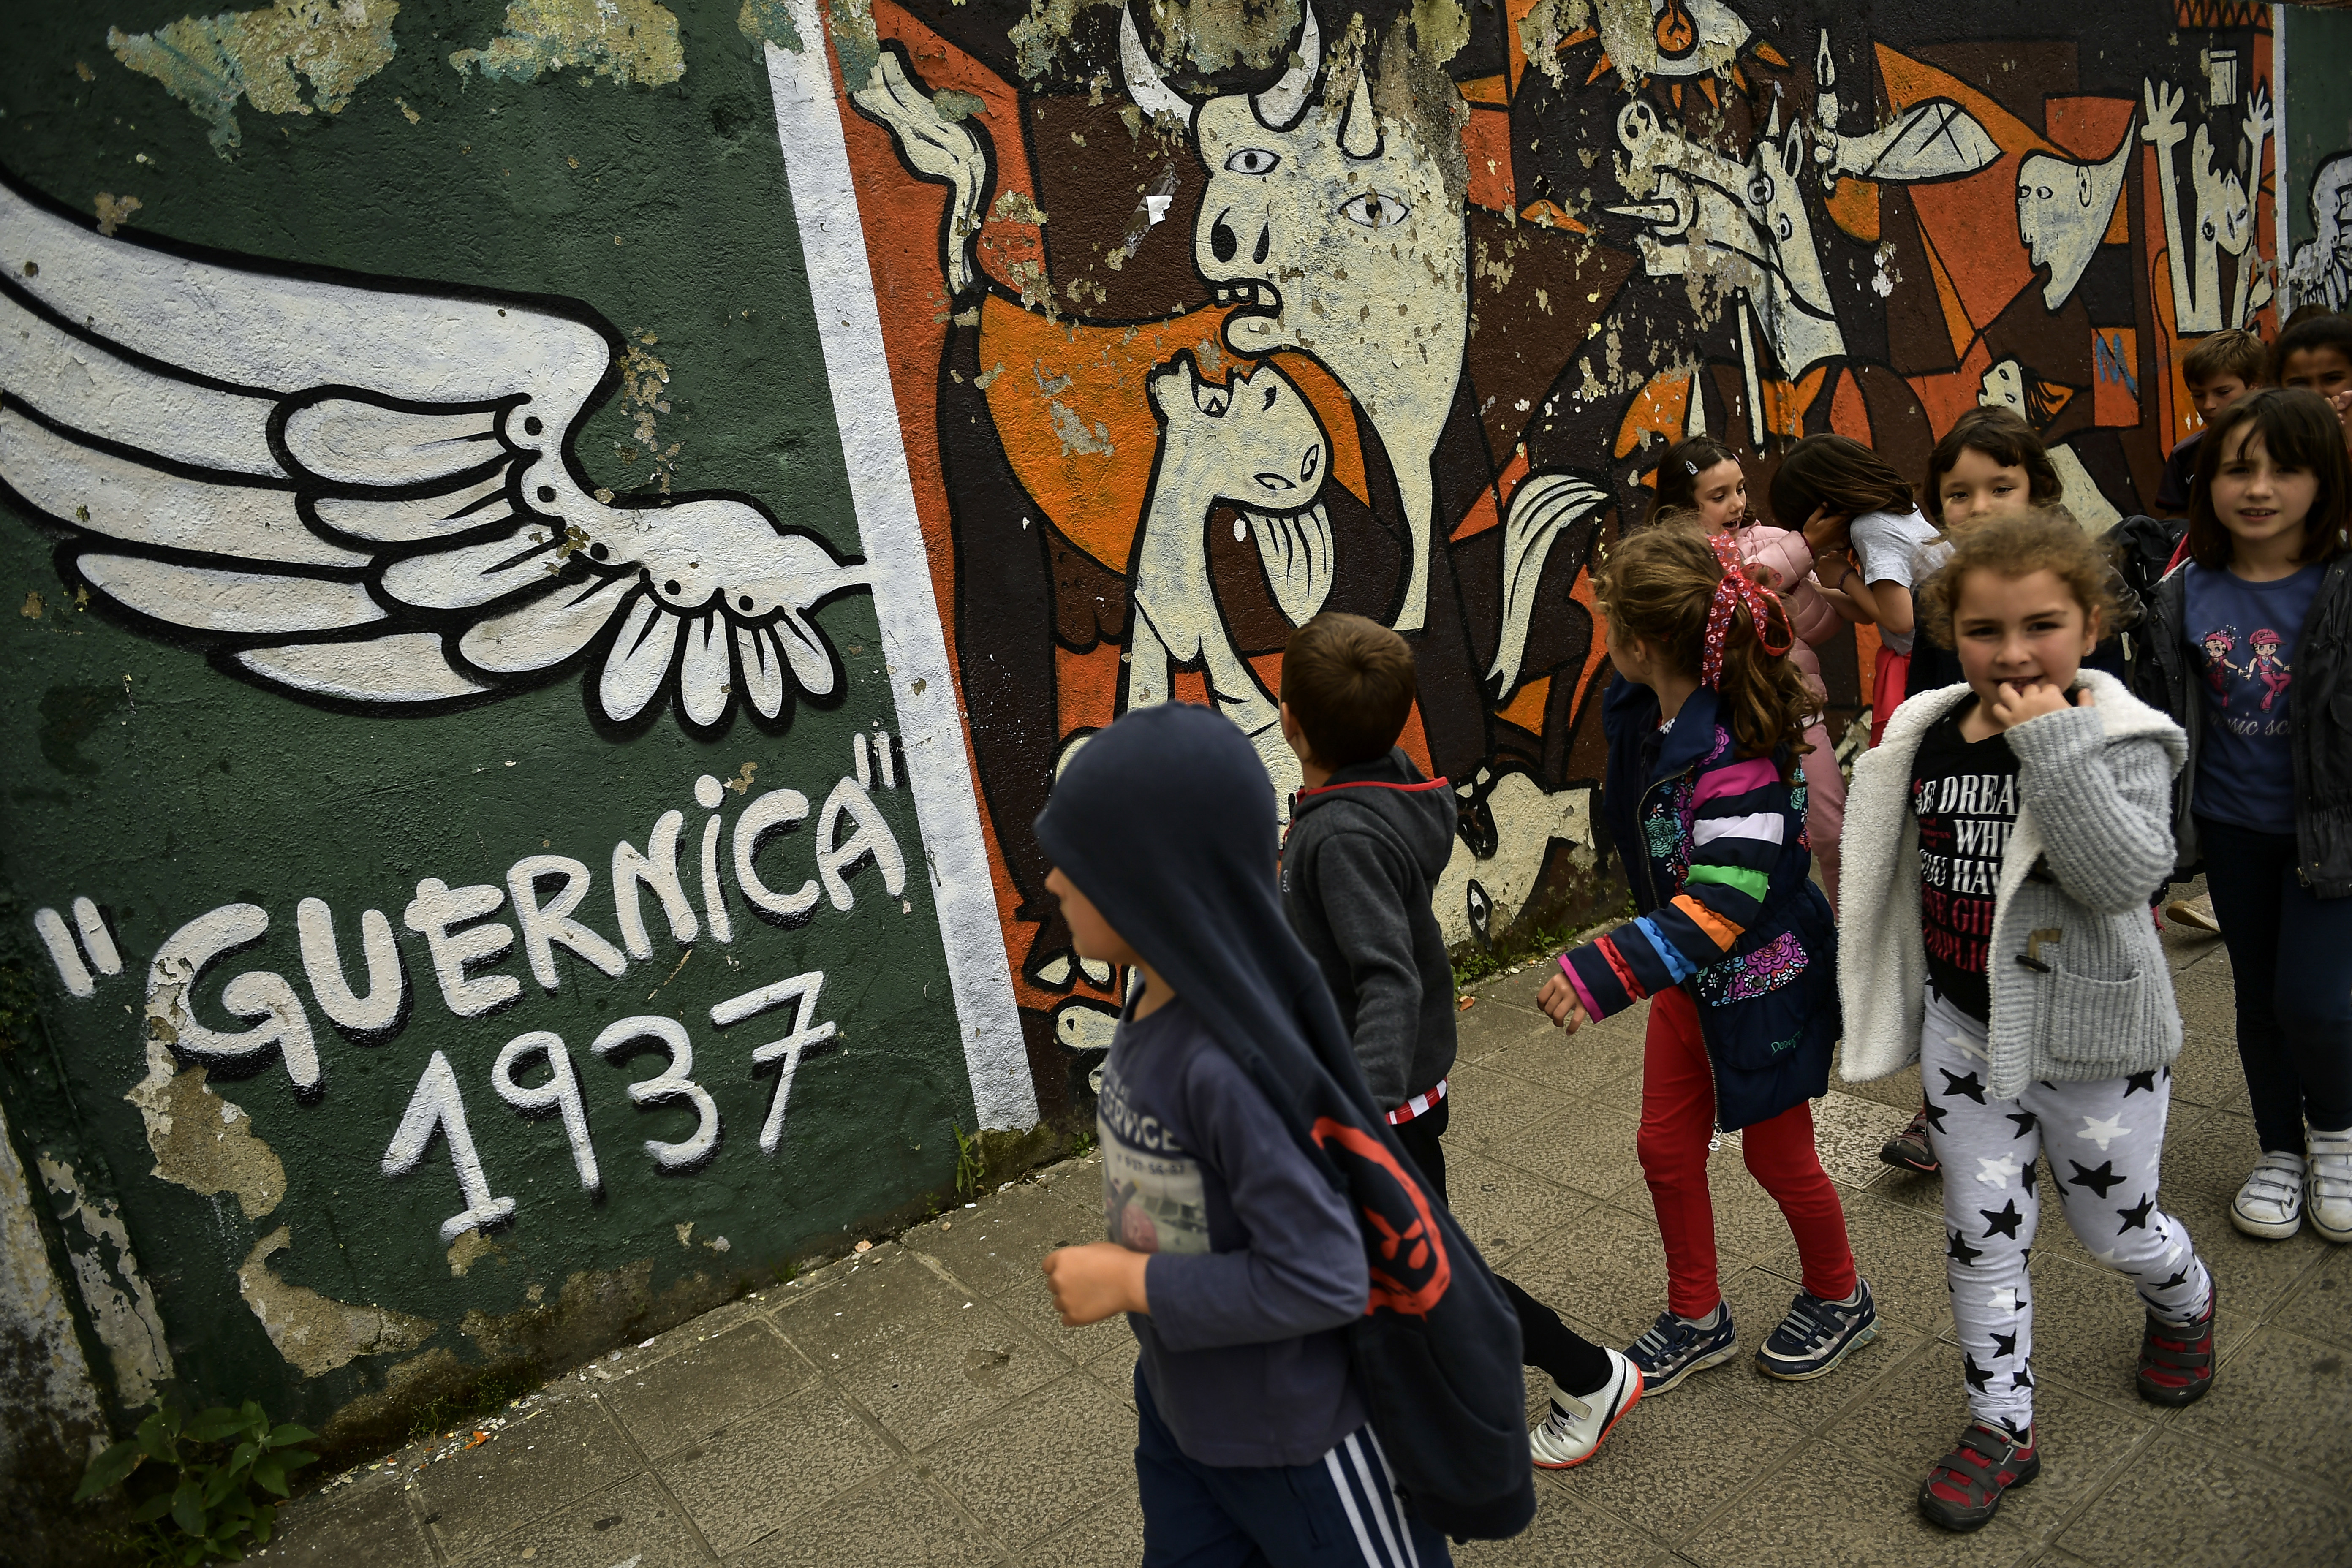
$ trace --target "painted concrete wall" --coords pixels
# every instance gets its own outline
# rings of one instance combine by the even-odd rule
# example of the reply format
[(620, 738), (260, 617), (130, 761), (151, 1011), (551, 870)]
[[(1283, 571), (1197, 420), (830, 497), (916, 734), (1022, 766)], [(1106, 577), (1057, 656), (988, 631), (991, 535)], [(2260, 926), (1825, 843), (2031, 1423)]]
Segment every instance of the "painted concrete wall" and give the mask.
[(2310, 302), (2338, 310), (2352, 303), (2352, 13), (2288, 5), (2280, 8), (2287, 69), (2287, 110), (2280, 131), (2288, 177), (2282, 204), (2288, 231), (2284, 288), (2290, 308)]
[[(1909, 472), (1965, 407), (2005, 398), (2045, 429), (2086, 524), (2139, 509), (2190, 417), (2175, 367), (2184, 338), (2274, 314), (2271, 9), (2209, 4), (1780, 5), (1692, 0), (1335, 6), (841, 0), (292, 0), (207, 16), (132, 0), (17, 14), (0, 69), (0, 555), (9, 595), (5, 947), (0, 1095), (86, 1362), (118, 1411), (164, 1387), (264, 1400), (354, 1442), (492, 1367), (560, 1364), (714, 1301), (951, 1187), (960, 1133), (1082, 1126), (1123, 977), (1076, 958), (1029, 826), (1068, 753), (1128, 706), (1211, 701), (1257, 739), (1280, 795), (1297, 778), (1273, 723), (1283, 637), (1320, 607), (1373, 614), (1415, 640), (1423, 689), (1405, 744), (1461, 795), (1463, 830), (1438, 912), (1462, 943), (1617, 902), (1591, 811), (1606, 655), (1586, 569), (1672, 437), (1704, 428), (1752, 457), (1758, 494), (1787, 440), (1829, 428), (1867, 438)], [(1825, 658), (1838, 729), (1868, 706), (1869, 637)]]

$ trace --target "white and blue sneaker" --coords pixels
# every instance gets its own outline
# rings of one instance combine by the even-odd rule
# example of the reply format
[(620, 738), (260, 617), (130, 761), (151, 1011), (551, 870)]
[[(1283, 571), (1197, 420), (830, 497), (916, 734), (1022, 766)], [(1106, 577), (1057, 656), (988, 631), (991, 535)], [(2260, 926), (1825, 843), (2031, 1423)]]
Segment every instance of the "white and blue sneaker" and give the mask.
[(1790, 1311), (1755, 1355), (1758, 1370), (1779, 1380), (1803, 1381), (1816, 1378), (1834, 1369), (1849, 1354), (1875, 1337), (1876, 1312), (1867, 1282), (1858, 1279), (1854, 1295), (1843, 1301), (1826, 1301), (1802, 1290), (1795, 1297)]
[(1624, 1354), (1639, 1369), (1644, 1394), (1664, 1394), (1692, 1373), (1722, 1363), (1736, 1355), (1738, 1348), (1736, 1331), (1727, 1303), (1719, 1301), (1709, 1319), (1692, 1321), (1669, 1311), (1661, 1314), (1652, 1328), (1638, 1338)]

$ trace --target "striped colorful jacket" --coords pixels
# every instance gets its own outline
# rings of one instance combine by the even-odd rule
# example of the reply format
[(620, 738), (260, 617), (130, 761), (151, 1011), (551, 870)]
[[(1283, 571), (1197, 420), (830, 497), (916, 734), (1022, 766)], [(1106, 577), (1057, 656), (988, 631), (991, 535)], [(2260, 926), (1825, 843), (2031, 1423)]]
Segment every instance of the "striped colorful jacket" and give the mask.
[(1589, 1016), (1603, 1018), (1672, 985), (1683, 986), (1696, 1003), (1717, 1080), (1718, 1124), (1727, 1131), (1759, 1121), (1826, 1090), (1829, 1055), (1838, 1032), (1833, 921), (1826, 900), (1811, 880), (1804, 784), (1783, 781), (1780, 759), (1739, 759), (1716, 693), (1703, 688), (1687, 700), (1670, 728), (1660, 733), (1656, 696), (1646, 688), (1621, 679), (1604, 696), (1604, 726), (1611, 752), (1602, 805), (1633, 889), (1638, 918), (1561, 955), (1559, 962)]

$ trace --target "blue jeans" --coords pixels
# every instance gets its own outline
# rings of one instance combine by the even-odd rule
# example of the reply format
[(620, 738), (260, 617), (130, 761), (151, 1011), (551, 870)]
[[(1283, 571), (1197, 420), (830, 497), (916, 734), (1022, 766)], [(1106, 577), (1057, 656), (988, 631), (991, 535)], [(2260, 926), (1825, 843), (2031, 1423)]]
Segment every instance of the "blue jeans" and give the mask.
[(2304, 1124), (2329, 1132), (2352, 1128), (2352, 897), (2319, 900), (2296, 879), (2297, 845), (2294, 836), (2258, 832), (2199, 815), (2197, 824), (2213, 908), (2231, 960), (2235, 989), (2237, 1040), (2260, 1146), (2265, 1152), (2304, 1152)]
[(1144, 1568), (1250, 1568), (1272, 1563), (1295, 1568), (1450, 1568), (1451, 1560), (1444, 1535), (1411, 1518), (1394, 1494), (1392, 1481), (1369, 1426), (1360, 1428), (1316, 1462), (1294, 1467), (1238, 1468), (1205, 1466), (1184, 1456), (1157, 1411), (1139, 1367), (1135, 1381), (1139, 1431), (1136, 1463), (1145, 1528)]

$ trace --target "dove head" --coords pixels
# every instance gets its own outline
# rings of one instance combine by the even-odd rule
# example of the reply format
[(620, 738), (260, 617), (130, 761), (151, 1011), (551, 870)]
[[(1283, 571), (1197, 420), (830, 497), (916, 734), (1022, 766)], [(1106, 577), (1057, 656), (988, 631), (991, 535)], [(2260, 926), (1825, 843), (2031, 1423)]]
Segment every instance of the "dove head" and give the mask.
[(785, 532), (755, 508), (739, 501), (715, 499), (688, 501), (667, 508), (618, 513), (618, 531), (609, 552), (612, 560), (637, 562), (654, 595), (666, 607), (681, 615), (722, 607), (739, 620), (760, 622), (783, 608), (807, 605), (836, 582), (846, 584), (848, 575), (817, 541), (805, 535)]
[(1223, 386), (1204, 380), (1191, 351), (1181, 351), (1168, 365), (1153, 373), (1147, 384), (1151, 405), (1165, 428), (1162, 481), (1188, 489), (1196, 486), (1255, 510), (1278, 514), (1300, 510), (1313, 502), (1328, 465), (1328, 446), (1318, 416), (1296, 386), (1270, 363), (1262, 363), (1246, 374), (1235, 370)]

